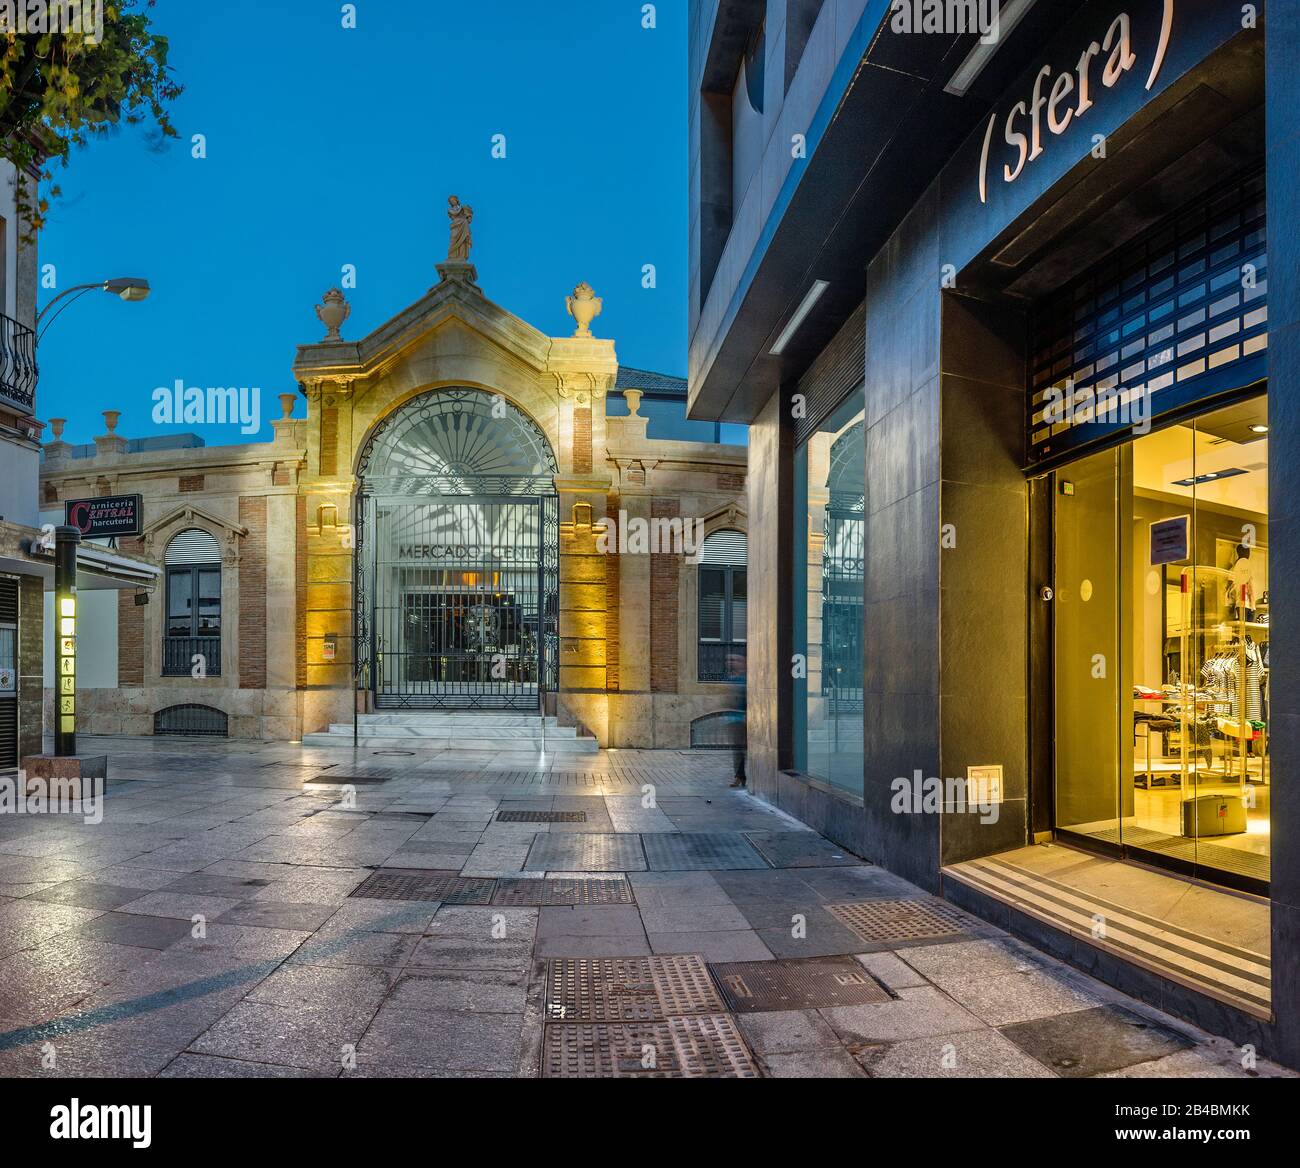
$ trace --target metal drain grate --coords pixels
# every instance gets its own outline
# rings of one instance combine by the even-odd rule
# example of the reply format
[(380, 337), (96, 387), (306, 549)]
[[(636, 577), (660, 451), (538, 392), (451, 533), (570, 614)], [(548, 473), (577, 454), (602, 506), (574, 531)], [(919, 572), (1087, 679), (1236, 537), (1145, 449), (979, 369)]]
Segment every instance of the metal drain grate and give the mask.
[(391, 776), (385, 775), (356, 775), (326, 774), (312, 776), (305, 779), (305, 783), (309, 785), (376, 785), (390, 781)]
[(556, 959), (548, 962), (545, 1012), (547, 1019), (578, 1022), (655, 1021), (676, 1015), (723, 1012), (724, 1006), (701, 958), (691, 955), (649, 957), (573, 959)]
[(942, 901), (880, 899), (868, 901), (827, 906), (828, 911), (863, 940), (869, 942), (886, 942), (922, 939), (964, 933), (979, 922)]
[[(282, 762), (269, 762), (261, 765), (259, 769), (268, 769), (302, 771), (321, 772), (333, 769), (338, 764), (313, 764)], [(187, 760), (187, 765), (193, 760)]]
[(826, 1007), (876, 1004), (891, 1001), (891, 995), (852, 957), (817, 958), (717, 964), (710, 966), (729, 1008), (741, 1013), (813, 1009)]
[(635, 904), (630, 882), (620, 879), (512, 879), (500, 879), (492, 904), (499, 906), (573, 906)]
[(371, 875), (348, 895), (354, 898), (407, 901), (411, 900), (440, 901), (444, 903), (490, 905), (496, 886), (496, 880), (491, 878), (462, 877), (453, 872), (420, 872), (381, 870)]
[(551, 811), (529, 810), (504, 810), (498, 812), (496, 818), (498, 822), (509, 823), (585, 823), (587, 819), (586, 811)]
[(725, 1014), (708, 1014), (657, 1021), (622, 1023), (548, 1023), (545, 1028), (542, 1068), (544, 1078), (758, 1078), (757, 1068), (733, 1020)]

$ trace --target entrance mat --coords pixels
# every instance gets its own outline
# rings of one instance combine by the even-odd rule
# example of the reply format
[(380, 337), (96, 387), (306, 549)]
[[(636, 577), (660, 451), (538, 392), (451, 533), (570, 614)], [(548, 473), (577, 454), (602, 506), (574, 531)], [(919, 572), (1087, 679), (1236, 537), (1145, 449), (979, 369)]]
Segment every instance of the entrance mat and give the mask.
[(525, 861), (525, 868), (530, 871), (590, 872), (605, 871), (645, 871), (646, 865), (640, 834), (566, 833), (560, 834), (538, 833)]
[(865, 861), (861, 860), (812, 831), (792, 831), (788, 832), (748, 832), (744, 833), (757, 850), (774, 868), (830, 867), (843, 866), (865, 866)]
[(878, 1004), (890, 1001), (892, 996), (852, 957), (817, 958), (716, 964), (709, 966), (730, 1010), (741, 1013), (813, 1009), (838, 1006)]
[(496, 818), (498, 822), (507, 823), (581, 823), (587, 821), (587, 813), (583, 811), (502, 810), (498, 812)]
[(382, 869), (373, 873), (348, 895), (355, 898), (408, 901), (439, 901), (452, 904), (473, 905), (487, 905), (491, 903), (497, 881), (492, 878), (463, 877), (454, 872)]
[(624, 879), (539, 879), (507, 878), (500, 879), (492, 903), (498, 906), (574, 906), (635, 904), (630, 883)]
[(827, 905), (827, 910), (864, 941), (872, 943), (917, 940), (961, 934), (980, 925), (978, 921), (945, 902), (908, 899), (879, 899), (853, 903)]
[(570, 1022), (610, 1022), (661, 1021), (678, 1015), (723, 1013), (725, 1007), (702, 959), (695, 955), (645, 957), (554, 959), (547, 964), (545, 1015), (548, 1020)]
[(543, 1043), (542, 1073), (544, 1078), (757, 1078), (761, 1075), (732, 1018), (725, 1014), (706, 1014), (627, 1023), (547, 1023)]
[(1216, 869), (1268, 883), (1271, 877), (1271, 857), (1267, 854), (1261, 854), (1215, 843), (1212, 837), (1191, 838), (1171, 835), (1133, 826), (1125, 826), (1121, 829), (1110, 828), (1082, 833), (1092, 838), (1138, 850), (1153, 852), (1190, 864)]
[(745, 836), (738, 832), (692, 833), (659, 832), (645, 834), (644, 842), (647, 861), (651, 871), (727, 870), (766, 869), (769, 865)]

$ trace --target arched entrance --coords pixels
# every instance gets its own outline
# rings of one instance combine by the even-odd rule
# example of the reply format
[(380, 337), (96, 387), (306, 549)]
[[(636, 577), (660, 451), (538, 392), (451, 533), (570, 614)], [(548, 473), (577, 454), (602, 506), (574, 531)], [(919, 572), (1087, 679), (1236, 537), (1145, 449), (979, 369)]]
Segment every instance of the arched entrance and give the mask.
[(545, 434), (531, 419), (502, 399), (479, 389), (455, 388), (428, 392), (401, 406), (379, 424), (362, 449), (358, 464), (355, 621), (360, 685), (373, 691), (377, 709), (540, 709), (544, 692), (554, 692), (558, 675), (558, 502), (553, 481), (559, 467)]

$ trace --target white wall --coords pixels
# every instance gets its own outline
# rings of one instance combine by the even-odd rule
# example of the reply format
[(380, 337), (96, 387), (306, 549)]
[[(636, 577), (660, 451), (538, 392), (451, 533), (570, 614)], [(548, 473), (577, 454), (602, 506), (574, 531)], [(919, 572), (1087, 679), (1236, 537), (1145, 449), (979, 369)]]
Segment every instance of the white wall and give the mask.
[[(116, 590), (82, 590), (78, 595), (77, 685), (79, 689), (96, 688), (116, 689), (118, 685), (118, 631), (117, 626), (118, 594)], [(44, 686), (51, 689), (54, 684), (55, 638), (54, 593), (45, 592), (45, 633)]]
[(0, 160), (0, 219), (3, 223), (3, 236), (0, 240), (0, 311), (12, 318), (16, 317), (15, 307), (17, 250), (17, 236), (16, 191), (14, 183), (15, 169), (7, 160)]
[(13, 441), (3, 441), (0, 445), (0, 517), (11, 522), (33, 527), (38, 525), (38, 495), (39, 455), (38, 451)]

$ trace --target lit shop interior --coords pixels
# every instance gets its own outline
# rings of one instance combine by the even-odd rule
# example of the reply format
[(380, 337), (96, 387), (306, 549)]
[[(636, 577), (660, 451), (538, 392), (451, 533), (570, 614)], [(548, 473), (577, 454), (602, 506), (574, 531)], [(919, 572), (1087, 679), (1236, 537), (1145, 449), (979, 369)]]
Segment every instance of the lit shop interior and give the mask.
[(1056, 611), (1055, 616), (1056, 827), (1060, 835), (1223, 884), (1264, 893), (1270, 874), (1270, 803), (1275, 778), (1269, 751), (1270, 613), (1267, 396), (1262, 395), (1153, 432), (1074, 463), (1055, 474)]

